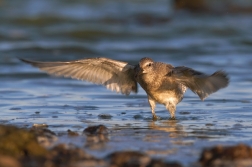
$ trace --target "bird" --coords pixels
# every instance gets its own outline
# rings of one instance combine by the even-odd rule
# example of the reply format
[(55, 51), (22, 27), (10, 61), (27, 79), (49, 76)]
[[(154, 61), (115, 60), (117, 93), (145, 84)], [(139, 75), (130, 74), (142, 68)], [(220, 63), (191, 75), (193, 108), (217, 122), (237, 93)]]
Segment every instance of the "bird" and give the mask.
[(152, 119), (157, 121), (158, 117), (156, 116), (155, 109), (156, 103), (163, 104), (170, 113), (170, 119), (176, 119), (175, 114), (177, 104), (181, 102), (188, 87), (193, 92), (198, 95), (202, 101), (211, 94), (219, 90), (219, 89), (227, 87), (229, 83), (229, 78), (227, 73), (222, 70), (217, 71), (210, 75), (195, 70), (185, 66), (180, 66), (174, 67), (173, 65), (161, 62), (156, 62), (152, 59), (147, 57), (140, 59), (139, 63), (135, 65), (132, 65), (127, 62), (120, 61), (102, 57), (97, 57), (95, 58), (87, 58), (78, 60), (68, 61), (45, 62), (29, 60), (20, 58), (20, 60), (44, 71), (51, 75), (69, 77), (75, 79), (87, 81), (96, 84), (102, 85), (111, 90), (122, 94), (129, 95), (131, 92), (138, 93), (138, 84), (144, 89), (147, 95), (152, 114)]

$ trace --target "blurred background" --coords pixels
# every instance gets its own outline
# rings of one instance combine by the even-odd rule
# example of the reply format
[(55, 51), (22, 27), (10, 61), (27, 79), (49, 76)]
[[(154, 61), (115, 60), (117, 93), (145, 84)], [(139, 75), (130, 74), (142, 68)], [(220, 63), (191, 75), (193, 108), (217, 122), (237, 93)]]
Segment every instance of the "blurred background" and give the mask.
[(175, 59), (182, 59), (188, 62), (187, 58), (192, 57), (193, 61), (201, 61), (202, 56), (206, 56), (206, 63), (209, 63), (209, 57), (215, 56), (219, 58), (218, 64), (222, 65), (228, 61), (233, 61), (232, 56), (245, 56), (250, 55), (252, 42), (252, 21), (251, 17), (252, 9), (252, 2), (249, 0), (221, 0), (159, 0), (155, 1), (147, 0), (123, 0), (119, 1), (115, 0), (70, 0), (21, 0), (23, 1), (15, 0), (10, 1), (6, 0), (0, 0), (0, 45), (1, 63), (13, 63), (17, 61), (16, 57), (23, 57), (44, 60), (61, 60), (81, 58), (97, 56), (103, 56), (130, 61), (135, 61), (144, 56), (154, 57), (161, 61), (165, 61), (173, 63)]

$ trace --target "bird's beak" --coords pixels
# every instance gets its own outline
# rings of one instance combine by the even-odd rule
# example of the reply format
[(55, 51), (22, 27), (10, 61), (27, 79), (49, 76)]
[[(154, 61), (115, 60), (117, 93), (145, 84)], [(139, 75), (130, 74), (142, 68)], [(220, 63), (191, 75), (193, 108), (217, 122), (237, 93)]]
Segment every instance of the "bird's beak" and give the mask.
[(134, 69), (135, 73), (135, 78), (136, 78), (144, 73), (144, 72), (140, 66), (138, 65), (140, 64), (136, 65)]
[(141, 73), (144, 74), (146, 73), (146, 70), (145, 72), (142, 68), (141, 71)]
[(145, 73), (141, 67), (138, 65), (140, 64), (136, 65), (135, 69), (135, 73), (139, 75)]

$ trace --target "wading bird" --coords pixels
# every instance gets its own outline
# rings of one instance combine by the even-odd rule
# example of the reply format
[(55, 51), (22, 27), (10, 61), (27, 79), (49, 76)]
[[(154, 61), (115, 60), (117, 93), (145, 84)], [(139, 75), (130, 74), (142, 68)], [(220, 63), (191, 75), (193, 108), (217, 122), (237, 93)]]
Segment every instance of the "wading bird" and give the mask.
[(159, 62), (155, 62), (150, 58), (142, 58), (137, 65), (131, 65), (126, 62), (118, 61), (106, 58), (89, 58), (80, 60), (64, 62), (43, 62), (20, 59), (24, 62), (28, 63), (50, 74), (58, 76), (70, 77), (76, 79), (88, 81), (97, 84), (105, 85), (108, 89), (128, 95), (132, 92), (137, 93), (138, 89), (137, 83), (140, 84), (147, 94), (153, 118), (153, 121), (157, 119), (155, 112), (155, 107), (156, 103), (163, 104), (170, 113), (171, 118), (175, 120), (176, 105), (181, 101), (186, 90), (188, 88), (198, 95), (202, 101), (209, 95), (225, 87), (229, 84), (229, 79), (227, 75), (224, 71), (218, 71), (210, 75), (208, 75), (184, 66), (175, 67), (170, 64)]

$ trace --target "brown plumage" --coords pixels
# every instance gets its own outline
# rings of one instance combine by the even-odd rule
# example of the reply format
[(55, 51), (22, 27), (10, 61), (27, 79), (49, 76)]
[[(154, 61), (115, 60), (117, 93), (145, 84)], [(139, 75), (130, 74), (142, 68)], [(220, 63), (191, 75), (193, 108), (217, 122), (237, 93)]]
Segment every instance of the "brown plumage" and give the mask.
[(159, 62), (155, 62), (149, 58), (142, 58), (137, 66), (131, 65), (127, 63), (106, 58), (91, 58), (66, 62), (42, 62), (19, 59), (45, 71), (50, 74), (58, 76), (70, 77), (76, 79), (88, 81), (97, 84), (105, 85), (108, 89), (128, 95), (132, 92), (137, 93), (137, 82), (146, 91), (154, 120), (157, 119), (155, 112), (155, 104), (158, 103), (165, 105), (167, 110), (170, 112), (171, 118), (175, 118), (176, 105), (182, 100), (187, 87), (195, 93), (203, 100), (209, 95), (228, 85), (229, 81), (227, 74), (223, 71), (218, 71), (209, 76), (205, 74), (184, 66), (174, 67), (172, 65)]

